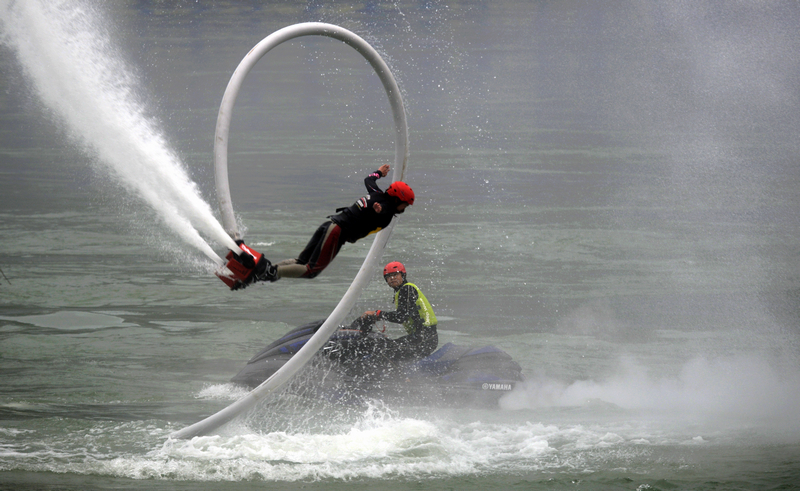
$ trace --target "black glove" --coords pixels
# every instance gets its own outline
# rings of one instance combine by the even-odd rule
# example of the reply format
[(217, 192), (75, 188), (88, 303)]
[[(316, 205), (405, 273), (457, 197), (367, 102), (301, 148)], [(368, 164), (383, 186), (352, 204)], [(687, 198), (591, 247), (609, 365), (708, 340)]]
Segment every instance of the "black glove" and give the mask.
[(377, 320), (377, 316), (369, 316), (365, 317), (359, 317), (357, 320), (361, 334), (362, 335), (366, 335), (371, 332), (374, 324)]

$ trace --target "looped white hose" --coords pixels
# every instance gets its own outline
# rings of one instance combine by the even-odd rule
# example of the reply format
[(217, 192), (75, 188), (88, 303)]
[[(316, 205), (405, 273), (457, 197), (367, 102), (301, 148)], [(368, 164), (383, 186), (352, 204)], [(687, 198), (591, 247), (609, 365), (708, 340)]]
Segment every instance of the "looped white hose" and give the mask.
[[(229, 186), (227, 163), (228, 137), (232, 110), (240, 88), (245, 77), (260, 58), (272, 49), (282, 43), (300, 36), (319, 35), (335, 38), (354, 48), (370, 63), (384, 86), (392, 108), (396, 133), (395, 163), (391, 182), (403, 179), (407, 163), (408, 149), (406, 116), (400, 92), (396, 82), (388, 67), (377, 51), (359, 36), (339, 26), (322, 23), (300, 23), (278, 30), (258, 43), (243, 59), (232, 75), (223, 97), (218, 117), (215, 138), (215, 163), (217, 191), (224, 229), (235, 239), (240, 239), (233, 210)], [(189, 438), (210, 432), (253, 407), (268, 394), (283, 385), (312, 358), (317, 351), (325, 344), (357, 301), (386, 245), (390, 237), (395, 220), (387, 228), (378, 233), (357, 275), (339, 303), (311, 339), (283, 366), (269, 378), (245, 396), (212, 416), (172, 434), (172, 438)]]

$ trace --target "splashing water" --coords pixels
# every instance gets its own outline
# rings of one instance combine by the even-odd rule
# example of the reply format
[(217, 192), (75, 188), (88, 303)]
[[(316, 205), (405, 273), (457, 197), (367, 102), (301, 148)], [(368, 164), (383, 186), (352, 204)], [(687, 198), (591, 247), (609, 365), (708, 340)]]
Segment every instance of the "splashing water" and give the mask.
[(775, 367), (771, 361), (755, 354), (742, 354), (716, 358), (696, 357), (684, 363), (679, 374), (673, 377), (656, 377), (632, 358), (621, 357), (617, 373), (603, 381), (581, 380), (565, 384), (542, 375), (532, 377), (501, 401), (501, 406), (507, 409), (578, 406), (601, 403), (632, 411), (654, 411), (672, 416), (683, 415), (713, 419), (728, 417), (740, 422), (767, 421), (782, 432), (796, 434), (798, 420), (796, 408), (799, 402), (800, 376), (795, 367)]
[(52, 1), (28, 0), (24, 2), (0, 0), (2, 42), (16, 50), (20, 62), (44, 103), (65, 122), (70, 135), (96, 156), (97, 165), (105, 166), (119, 182), (150, 205), (169, 228), (220, 266), (223, 262), (200, 233), (229, 248), (238, 249), (200, 195), (195, 183), (191, 181), (182, 162), (170, 148), (156, 124), (145, 116), (144, 109), (134, 95), (134, 80), (121, 59), (117, 56), (100, 15), (90, 7), (74, 0)]

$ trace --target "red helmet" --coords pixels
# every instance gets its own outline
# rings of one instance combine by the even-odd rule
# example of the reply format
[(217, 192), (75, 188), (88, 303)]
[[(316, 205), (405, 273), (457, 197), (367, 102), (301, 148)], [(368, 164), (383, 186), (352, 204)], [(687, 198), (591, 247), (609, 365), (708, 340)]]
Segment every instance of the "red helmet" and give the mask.
[(383, 273), (384, 277), (389, 274), (399, 272), (405, 277), (406, 273), (406, 270), (403, 264), (397, 261), (394, 261), (387, 264), (384, 268)]
[(409, 205), (413, 205), (415, 197), (414, 191), (405, 182), (399, 181), (394, 181), (388, 188), (386, 192), (389, 195), (395, 197), (402, 202), (408, 203)]

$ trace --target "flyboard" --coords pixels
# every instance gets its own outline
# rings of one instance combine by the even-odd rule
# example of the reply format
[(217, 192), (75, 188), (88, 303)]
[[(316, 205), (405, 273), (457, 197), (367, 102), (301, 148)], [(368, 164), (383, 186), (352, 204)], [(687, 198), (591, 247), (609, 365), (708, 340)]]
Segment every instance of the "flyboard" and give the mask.
[[(399, 88), (388, 66), (375, 49), (359, 36), (339, 26), (323, 23), (300, 23), (283, 28), (264, 38), (244, 57), (232, 75), (223, 97), (218, 116), (215, 137), (215, 164), (217, 193), (224, 229), (235, 239), (241, 239), (234, 214), (229, 186), (227, 162), (228, 136), (233, 106), (244, 79), (255, 64), (269, 51), (282, 43), (301, 36), (318, 35), (337, 39), (352, 47), (368, 61), (382, 82), (392, 108), (396, 134), (395, 159), (391, 182), (404, 179), (408, 153), (408, 135), (405, 111)], [(206, 434), (225, 424), (244, 412), (252, 408), (267, 395), (283, 385), (310, 360), (337, 330), (347, 313), (351, 310), (369, 279), (390, 237), (395, 223), (394, 219), (391, 224), (377, 234), (358, 273), (340, 301), (316, 333), (285, 365), (248, 394), (227, 407), (205, 419), (172, 434), (172, 438), (184, 439)]]

